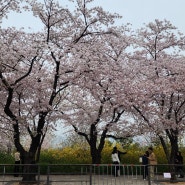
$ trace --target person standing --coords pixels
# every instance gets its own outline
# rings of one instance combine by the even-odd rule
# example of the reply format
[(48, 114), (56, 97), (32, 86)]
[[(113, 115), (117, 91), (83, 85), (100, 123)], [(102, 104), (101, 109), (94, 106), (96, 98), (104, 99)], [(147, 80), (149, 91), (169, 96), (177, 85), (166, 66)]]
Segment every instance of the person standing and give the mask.
[(180, 151), (178, 151), (177, 153), (176, 151), (175, 160), (175, 164), (177, 164), (176, 171), (179, 178), (183, 178), (184, 177), (183, 166), (183, 156), (182, 156)]
[(19, 169), (20, 165), (19, 167), (20, 163), (20, 154), (17, 150), (14, 155), (15, 164), (14, 169), (14, 176), (17, 177), (19, 176)]
[(113, 174), (116, 178), (118, 175), (120, 161), (118, 154), (118, 152), (117, 147), (114, 147), (112, 153), (111, 157), (112, 159), (112, 163), (114, 164), (113, 167)]
[(148, 176), (148, 161), (149, 153), (147, 150), (142, 157), (143, 173), (143, 179), (146, 180)]
[(151, 147), (148, 148), (149, 155), (148, 160), (149, 160), (150, 170), (150, 179), (153, 180), (154, 178), (155, 169), (155, 165), (157, 165), (157, 159), (155, 153), (153, 152), (153, 148)]

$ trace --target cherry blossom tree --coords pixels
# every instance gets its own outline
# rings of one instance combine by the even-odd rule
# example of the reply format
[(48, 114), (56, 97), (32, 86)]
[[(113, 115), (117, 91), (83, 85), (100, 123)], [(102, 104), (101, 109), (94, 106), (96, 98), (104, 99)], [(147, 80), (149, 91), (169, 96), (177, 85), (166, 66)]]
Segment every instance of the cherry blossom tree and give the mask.
[(75, 62), (82, 61), (84, 66), (81, 70), (79, 79), (77, 81), (73, 81), (74, 86), (72, 86), (70, 92), (66, 92), (66, 100), (62, 113), (66, 122), (71, 124), (76, 133), (84, 137), (89, 145), (92, 159), (92, 163), (97, 164), (101, 163), (101, 153), (105, 143), (105, 139), (109, 137), (115, 138), (126, 138), (135, 135), (131, 132), (131, 128), (126, 119), (129, 105), (127, 99), (124, 95), (129, 82), (126, 79), (130, 78), (126, 66), (128, 58), (126, 50), (129, 47), (131, 42), (130, 30), (127, 26), (117, 29), (115, 28), (113, 35), (104, 35), (89, 43), (88, 48), (84, 47), (80, 53), (75, 51)]
[[(82, 73), (86, 75), (86, 71), (83, 71), (84, 63), (79, 60), (77, 62), (74, 56), (80, 54), (84, 46), (88, 50), (87, 46), (95, 39), (101, 35), (112, 34), (112, 30), (108, 26), (114, 23), (114, 19), (120, 16), (110, 14), (103, 11), (101, 7), (88, 9), (87, 6), (91, 1), (77, 1), (77, 9), (73, 12), (60, 6), (59, 3), (52, 0), (46, 0), (43, 4), (36, 1), (31, 1), (30, 5), (35, 16), (43, 22), (45, 29), (40, 33), (26, 33), (22, 30), (16, 30), (13, 28), (1, 29), (0, 61), (1, 97), (1, 107), (4, 111), (3, 116), (8, 117), (9, 121), (3, 123), (12, 125), (14, 143), (16, 148), (20, 152), (25, 164), (38, 162), (40, 149), (48, 129), (54, 129), (56, 121), (63, 118), (61, 102), (65, 100), (66, 92), (70, 92), (73, 84), (77, 82)], [(25, 165), (24, 170), (23, 181), (35, 181), (35, 176), (26, 174), (26, 172), (32, 172), (33, 167)], [(26, 133), (30, 139), (30, 147), (25, 147), (21, 141), (21, 136)]]
[(136, 37), (138, 49), (135, 53), (135, 56), (131, 62), (136, 71), (136, 77), (133, 82), (134, 88), (133, 95), (131, 101), (136, 102), (133, 106), (140, 118), (140, 126), (141, 132), (154, 132), (159, 138), (163, 147), (169, 164), (174, 164), (175, 151), (178, 151), (178, 138), (184, 133), (185, 125), (185, 113), (184, 115), (185, 97), (184, 91), (185, 83), (184, 74), (185, 70), (184, 66), (185, 58), (183, 53), (184, 41), (184, 36), (180, 33), (177, 30), (170, 22), (165, 20), (163, 21), (156, 20), (152, 23), (150, 23), (144, 28), (140, 29)]
[[(5, 21), (8, 16), (8, 12), (9, 13), (13, 11), (20, 12), (21, 10), (20, 5), (22, 1), (23, 0), (4, 0), (0, 1), (0, 25), (2, 22), (4, 18)], [(12, 145), (12, 132), (11, 134), (12, 129), (9, 127), (5, 127), (5, 125), (3, 123), (9, 121), (7, 120), (8, 118), (1, 114), (0, 119), (0, 123), (2, 123), (0, 128), (1, 135), (2, 139), (0, 139), (1, 144), (2, 148), (5, 147), (7, 147), (7, 142), (9, 146), (11, 143)], [(22, 6), (22, 9), (24, 9), (24, 6)], [(2, 110), (1, 113), (3, 112)]]
[[(1, 69), (0, 74), (2, 91), (1, 104), (3, 110), (4, 108), (4, 114), (10, 118), (9, 122), (4, 122), (5, 125), (12, 124), (14, 144), (18, 151), (20, 152), (24, 162), (29, 164), (35, 162), (35, 154), (45, 133), (41, 121), (42, 119), (37, 116), (37, 111), (40, 111), (40, 109), (43, 106), (40, 99), (40, 106), (34, 102), (34, 98), (38, 98), (37, 92), (41, 89), (38, 78), (31, 75), (34, 72), (38, 74), (39, 62), (39, 51), (38, 42), (35, 42), (33, 38), (37, 39), (35, 35), (30, 34), (26, 34), (20, 31), (14, 31), (14, 29), (8, 29), (6, 30), (1, 30), (1, 42), (2, 40), (1, 49)], [(28, 152), (21, 143), (21, 137), (27, 132), (28, 132), (32, 141)], [(37, 128), (36, 121), (40, 122), (39, 123)], [(48, 105), (45, 109), (47, 109)], [(43, 75), (44, 78), (44, 72)]]

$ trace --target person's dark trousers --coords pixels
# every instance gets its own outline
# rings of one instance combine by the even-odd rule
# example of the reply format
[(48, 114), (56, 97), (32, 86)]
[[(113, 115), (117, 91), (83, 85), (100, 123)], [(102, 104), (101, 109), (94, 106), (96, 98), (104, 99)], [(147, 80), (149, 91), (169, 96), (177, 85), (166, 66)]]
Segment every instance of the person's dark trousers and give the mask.
[(19, 176), (19, 167), (20, 161), (15, 161), (14, 172), (14, 176), (17, 177)]
[(143, 179), (146, 179), (148, 176), (148, 165), (145, 165), (142, 167), (143, 171), (142, 169), (143, 173)]
[(114, 166), (113, 167), (113, 174), (116, 178), (118, 176), (119, 166), (119, 162), (113, 162)]
[(180, 178), (183, 178), (184, 176), (183, 168), (184, 167), (180, 166), (178, 168), (178, 173), (180, 176)]
[(143, 168), (143, 179), (146, 179), (148, 176), (148, 165), (144, 165)]

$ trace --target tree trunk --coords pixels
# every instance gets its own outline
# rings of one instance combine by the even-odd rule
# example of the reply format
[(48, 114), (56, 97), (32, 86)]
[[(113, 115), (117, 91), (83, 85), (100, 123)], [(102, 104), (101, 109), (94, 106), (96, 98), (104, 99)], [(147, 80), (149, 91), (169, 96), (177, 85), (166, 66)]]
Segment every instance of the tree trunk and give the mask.
[(103, 150), (98, 150), (96, 144), (97, 146), (97, 132), (96, 125), (94, 124), (92, 124), (90, 130), (90, 141), (89, 141), (91, 156), (92, 160), (92, 164), (101, 164), (101, 151)]
[(168, 161), (169, 167), (169, 172), (171, 173), (171, 177), (170, 182), (172, 183), (176, 182), (177, 178), (176, 180), (175, 164), (174, 166), (175, 162), (175, 155), (178, 150), (178, 135), (176, 130), (166, 130), (166, 133), (169, 139), (170, 143), (170, 151), (168, 145), (163, 138), (164, 137), (160, 137), (160, 140), (164, 150), (166, 157)]
[(23, 156), (22, 157), (22, 178), (23, 176), (22, 181), (23, 183), (21, 184), (24, 184), (24, 182), (30, 182), (30, 183), (34, 182), (32, 183), (36, 182), (37, 168), (35, 162), (35, 155), (30, 152), (25, 152)]
[(91, 154), (92, 160), (92, 164), (101, 164), (101, 152), (100, 152), (96, 149), (92, 149), (91, 147)]
[(173, 139), (170, 140), (171, 144), (171, 148), (170, 161), (170, 167), (171, 177), (170, 182), (176, 182), (177, 179), (176, 176), (175, 164), (174, 166), (175, 162), (175, 157), (176, 153), (178, 150), (178, 139), (175, 135), (173, 138)]

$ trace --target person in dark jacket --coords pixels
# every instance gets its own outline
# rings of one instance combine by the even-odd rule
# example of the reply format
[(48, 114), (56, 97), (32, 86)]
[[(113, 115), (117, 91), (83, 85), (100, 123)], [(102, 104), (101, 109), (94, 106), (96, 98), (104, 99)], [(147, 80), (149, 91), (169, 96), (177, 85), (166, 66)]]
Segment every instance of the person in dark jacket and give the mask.
[(175, 164), (177, 164), (176, 168), (176, 172), (179, 178), (183, 178), (184, 177), (183, 166), (183, 156), (182, 156), (180, 151), (178, 151), (177, 153), (176, 151), (175, 160)]
[(142, 157), (143, 173), (143, 179), (146, 180), (148, 176), (148, 161), (149, 153), (147, 150)]

